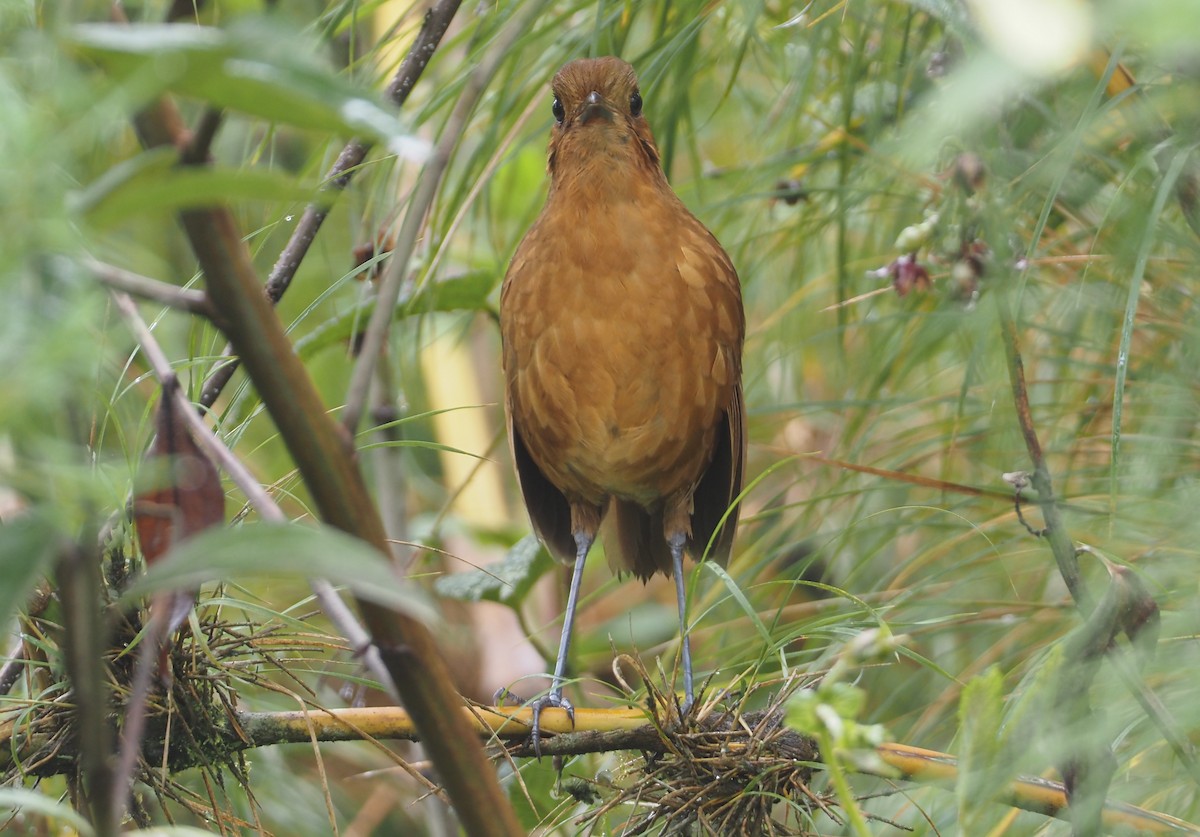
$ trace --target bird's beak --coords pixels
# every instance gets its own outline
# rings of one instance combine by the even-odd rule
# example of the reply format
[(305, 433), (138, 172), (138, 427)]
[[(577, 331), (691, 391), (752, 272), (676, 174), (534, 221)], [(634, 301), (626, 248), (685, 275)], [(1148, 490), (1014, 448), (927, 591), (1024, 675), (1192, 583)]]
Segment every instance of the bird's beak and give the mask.
[(606, 121), (611, 122), (615, 115), (612, 109), (604, 100), (597, 91), (591, 91), (584, 101), (584, 105), (578, 118), (578, 123), (582, 125), (586, 124), (594, 118), (602, 118)]

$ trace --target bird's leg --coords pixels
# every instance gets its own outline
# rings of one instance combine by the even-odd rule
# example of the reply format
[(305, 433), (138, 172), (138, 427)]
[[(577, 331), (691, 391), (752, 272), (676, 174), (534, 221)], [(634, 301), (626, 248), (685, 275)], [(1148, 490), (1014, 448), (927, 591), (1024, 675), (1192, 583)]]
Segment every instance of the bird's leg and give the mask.
[(574, 725), (574, 708), (571, 703), (562, 697), (565, 670), (585, 561), (595, 537), (594, 533), (577, 531), (574, 535), (577, 549), (561, 635), (559, 649), (552, 681), (550, 693), (531, 702), (532, 714), (532, 745), (536, 755), (540, 757), (540, 717), (542, 710), (548, 706), (558, 707), (565, 710), (570, 720)]
[(685, 700), (680, 713), (686, 715), (694, 703), (694, 694), (693, 677), (689, 638), (686, 617), (686, 599), (683, 569), (683, 551), (687, 536), (682, 533), (676, 533), (667, 538), (672, 560), (672, 567), (677, 599), (682, 647), (681, 651), (685, 690)]

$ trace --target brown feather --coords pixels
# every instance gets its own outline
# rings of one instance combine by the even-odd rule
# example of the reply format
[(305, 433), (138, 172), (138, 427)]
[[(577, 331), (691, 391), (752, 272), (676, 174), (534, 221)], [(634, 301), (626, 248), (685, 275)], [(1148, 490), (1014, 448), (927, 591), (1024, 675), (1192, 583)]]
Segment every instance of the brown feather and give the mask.
[(672, 566), (666, 539), (682, 535), (693, 558), (700, 558), (716, 533), (709, 558), (727, 562), (737, 524), (736, 507), (720, 522), (741, 490), (745, 456), (745, 414), (740, 383), (744, 324), (739, 279), (726, 252), (672, 191), (662, 170), (650, 127), (638, 108), (636, 76), (624, 61), (605, 58), (572, 61), (556, 75), (552, 86), (564, 117), (552, 130), (549, 157), (551, 184), (546, 206), (514, 254), (501, 293), (501, 328), (510, 439), (522, 491), (535, 531), (557, 557), (573, 560), (576, 532), (593, 538), (606, 512), (612, 509), (608, 552), (613, 568), (645, 579)]
[(510, 421), (508, 425), (510, 444), (523, 497), (535, 533), (555, 558), (565, 563), (575, 560), (575, 545), (571, 530), (570, 508), (565, 497), (545, 476), (529, 454), (526, 446), (519, 432)]

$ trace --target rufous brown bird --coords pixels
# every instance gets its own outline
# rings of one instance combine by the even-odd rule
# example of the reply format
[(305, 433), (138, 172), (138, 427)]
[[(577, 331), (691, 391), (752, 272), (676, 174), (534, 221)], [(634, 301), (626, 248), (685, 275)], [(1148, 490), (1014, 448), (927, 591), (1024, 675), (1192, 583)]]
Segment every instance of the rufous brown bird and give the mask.
[(570, 61), (552, 79), (554, 124), (547, 155), (550, 185), (545, 207), (516, 250), (502, 286), (500, 312), (508, 430), (521, 490), (536, 534), (556, 557), (574, 566), (551, 692), (532, 702), (535, 749), (540, 711), (550, 705), (574, 711), (562, 695), (564, 672), (585, 559), (607, 515), (606, 550), (613, 570), (647, 580), (657, 572), (673, 576), (678, 602), (687, 708), (694, 700), (682, 564), (683, 552), (726, 563), (735, 536), (745, 454), (745, 415), (741, 383), (744, 318), (738, 274), (719, 242), (676, 196), (664, 174), (632, 66), (618, 58), (608, 57)]

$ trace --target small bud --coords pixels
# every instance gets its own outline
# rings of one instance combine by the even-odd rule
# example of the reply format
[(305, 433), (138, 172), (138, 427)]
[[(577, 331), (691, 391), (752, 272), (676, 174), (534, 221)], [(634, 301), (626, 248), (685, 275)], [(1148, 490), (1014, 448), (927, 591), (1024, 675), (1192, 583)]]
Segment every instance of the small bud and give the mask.
[(916, 261), (915, 255), (910, 253), (899, 258), (889, 266), (893, 286), (898, 296), (904, 296), (914, 289), (921, 291), (928, 290), (931, 286), (931, 280), (927, 271), (923, 265)]
[(1012, 486), (1014, 490), (1020, 491), (1030, 486), (1031, 482), (1030, 475), (1024, 471), (1018, 471), (1016, 472), (1007, 472), (1002, 474), (1002, 480)]
[(982, 187), (986, 179), (986, 168), (980, 156), (971, 152), (964, 152), (957, 157), (953, 169), (954, 179), (961, 189), (969, 195), (974, 194)]
[(918, 250), (930, 240), (938, 221), (937, 213), (931, 215), (919, 224), (911, 225), (903, 229), (897, 237), (895, 245), (896, 249), (906, 253), (912, 253)]
[(775, 193), (774, 197), (789, 206), (793, 206), (808, 199), (808, 192), (798, 179), (784, 179), (775, 184)]

